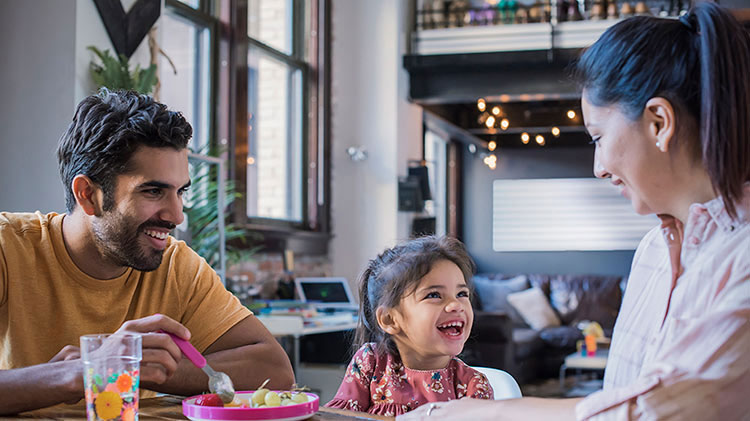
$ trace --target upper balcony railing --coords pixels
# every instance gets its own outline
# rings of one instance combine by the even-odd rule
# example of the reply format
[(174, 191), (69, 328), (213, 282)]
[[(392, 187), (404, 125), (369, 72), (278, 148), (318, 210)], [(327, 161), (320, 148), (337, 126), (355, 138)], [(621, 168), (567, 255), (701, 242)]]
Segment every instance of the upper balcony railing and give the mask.
[(484, 7), (470, 7), (471, 3), (467, 0), (419, 0), (417, 4), (412, 41), (412, 54), (425, 55), (476, 53), (535, 50), (551, 50), (561, 48), (583, 48), (594, 42), (607, 28), (623, 18), (635, 15), (653, 15), (665, 17), (676, 17), (688, 10), (692, 0), (658, 0), (636, 1), (606, 0), (547, 0), (529, 4), (516, 0), (487, 0)]

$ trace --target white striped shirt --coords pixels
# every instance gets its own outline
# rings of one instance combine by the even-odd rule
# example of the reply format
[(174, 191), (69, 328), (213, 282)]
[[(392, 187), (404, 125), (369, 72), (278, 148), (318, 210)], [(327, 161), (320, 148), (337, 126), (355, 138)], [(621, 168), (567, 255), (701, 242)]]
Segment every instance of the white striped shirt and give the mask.
[(614, 419), (618, 420), (653, 419), (706, 420), (750, 420), (750, 184), (745, 185), (743, 202), (737, 206), (738, 219), (731, 220), (720, 198), (701, 204), (692, 204), (685, 227), (673, 217), (662, 215), (662, 226), (654, 229), (645, 236), (635, 254), (626, 291), (615, 327), (602, 390), (589, 396), (576, 406), (578, 420)]

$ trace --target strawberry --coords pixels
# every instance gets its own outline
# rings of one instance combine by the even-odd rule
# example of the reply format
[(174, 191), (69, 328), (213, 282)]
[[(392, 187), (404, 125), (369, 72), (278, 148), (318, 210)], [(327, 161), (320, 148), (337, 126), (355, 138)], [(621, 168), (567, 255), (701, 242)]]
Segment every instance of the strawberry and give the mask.
[(216, 394), (205, 394), (198, 397), (195, 401), (195, 405), (206, 406), (219, 407), (223, 407), (224, 404), (220, 397)]

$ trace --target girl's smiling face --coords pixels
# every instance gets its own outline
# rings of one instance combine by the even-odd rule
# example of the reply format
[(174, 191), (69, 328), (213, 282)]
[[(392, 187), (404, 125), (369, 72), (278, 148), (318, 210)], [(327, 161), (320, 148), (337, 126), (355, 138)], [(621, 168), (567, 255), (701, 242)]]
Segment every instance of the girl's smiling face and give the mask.
[(434, 264), (431, 270), (422, 278), (414, 291), (403, 297), (397, 307), (389, 310), (381, 309), (380, 313), (386, 322), (381, 324), (382, 328), (391, 335), (396, 343), (403, 363), (410, 369), (438, 369), (446, 367), (452, 358), (461, 352), (471, 330), (473, 319), (473, 313), (470, 300), (470, 290), (459, 267), (449, 260), (440, 260)]

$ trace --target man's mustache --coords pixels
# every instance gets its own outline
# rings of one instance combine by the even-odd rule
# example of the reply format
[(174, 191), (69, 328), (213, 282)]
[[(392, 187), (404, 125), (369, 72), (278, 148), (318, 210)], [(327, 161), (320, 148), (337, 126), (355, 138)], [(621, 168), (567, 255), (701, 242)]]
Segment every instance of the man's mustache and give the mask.
[(141, 226), (141, 230), (143, 230), (151, 228), (166, 228), (170, 230), (170, 231), (174, 229), (177, 225), (166, 221), (154, 220), (152, 221), (148, 221), (142, 224)]

